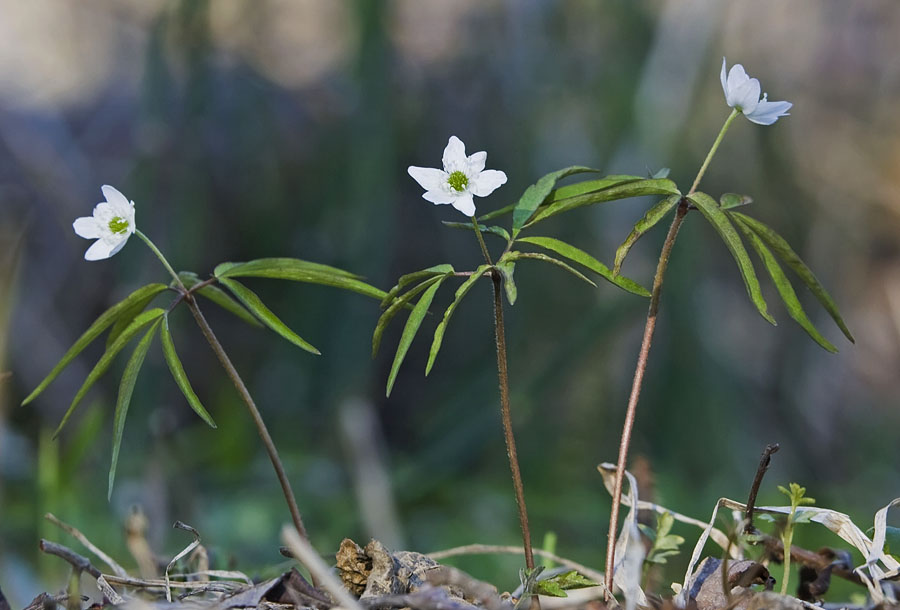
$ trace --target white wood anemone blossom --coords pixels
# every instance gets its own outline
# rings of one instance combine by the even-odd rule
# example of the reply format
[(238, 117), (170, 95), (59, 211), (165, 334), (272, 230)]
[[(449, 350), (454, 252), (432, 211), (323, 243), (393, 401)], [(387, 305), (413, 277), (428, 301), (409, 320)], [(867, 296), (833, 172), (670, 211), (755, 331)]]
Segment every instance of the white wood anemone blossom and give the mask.
[(77, 235), (84, 238), (97, 240), (89, 247), (84, 256), (85, 260), (92, 261), (107, 259), (123, 248), (128, 239), (135, 231), (135, 211), (134, 202), (127, 199), (120, 191), (109, 185), (103, 185), (101, 189), (106, 201), (98, 203), (94, 209), (91, 217), (78, 217), (73, 224), (73, 229)]
[(474, 217), (476, 208), (472, 196), (485, 197), (507, 182), (507, 176), (502, 170), (484, 170), (487, 154), (484, 150), (466, 157), (464, 143), (455, 136), (451, 136), (443, 154), (443, 169), (409, 166), (408, 174), (426, 190), (422, 197), (436, 205), (449, 204), (467, 216)]
[(789, 115), (788, 110), (792, 107), (792, 103), (785, 101), (771, 102), (767, 100), (767, 94), (763, 93), (760, 100), (761, 87), (758, 79), (749, 77), (742, 65), (738, 64), (733, 65), (726, 75), (726, 60), (723, 58), (720, 78), (728, 106), (737, 109), (749, 120), (760, 125), (770, 125), (777, 121), (780, 117)]

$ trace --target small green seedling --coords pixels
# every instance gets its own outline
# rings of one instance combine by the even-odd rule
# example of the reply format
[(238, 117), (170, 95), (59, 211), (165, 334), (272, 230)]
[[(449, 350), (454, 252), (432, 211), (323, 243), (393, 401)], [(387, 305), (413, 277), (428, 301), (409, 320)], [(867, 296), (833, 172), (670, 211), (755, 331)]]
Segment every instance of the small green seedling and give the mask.
[(679, 548), (685, 541), (683, 537), (670, 533), (675, 520), (671, 513), (665, 512), (658, 515), (657, 520), (656, 531), (643, 524), (637, 524), (641, 531), (652, 543), (651, 549), (649, 550), (645, 559), (644, 569), (645, 573), (651, 564), (663, 565), (667, 563), (668, 557), (676, 555), (680, 552)]
[(791, 559), (790, 552), (793, 535), (793, 528), (795, 524), (809, 522), (812, 513), (805, 512), (797, 513), (797, 508), (815, 504), (815, 499), (805, 496), (806, 488), (791, 482), (788, 489), (782, 486), (778, 486), (778, 490), (790, 499), (791, 507), (782, 535), (782, 540), (784, 551), (784, 570), (781, 591), (782, 596), (787, 593), (789, 580)]

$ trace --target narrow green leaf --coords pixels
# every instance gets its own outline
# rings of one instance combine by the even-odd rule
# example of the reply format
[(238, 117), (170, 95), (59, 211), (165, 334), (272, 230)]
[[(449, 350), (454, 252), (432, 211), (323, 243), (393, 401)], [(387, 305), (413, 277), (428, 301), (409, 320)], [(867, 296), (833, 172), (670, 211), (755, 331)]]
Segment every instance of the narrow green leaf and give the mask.
[[(262, 328), (263, 324), (255, 317), (243, 306), (224, 291), (213, 285), (206, 285), (195, 292), (234, 315), (250, 325)], [(190, 289), (201, 281), (195, 273), (191, 272), (179, 272), (179, 276), (186, 288)]]
[(707, 194), (701, 192), (697, 192), (687, 197), (693, 203), (716, 230), (725, 243), (735, 260), (739, 268), (750, 298), (762, 316), (773, 325), (778, 325), (768, 312), (766, 303), (762, 295), (757, 277), (754, 268), (737, 232), (725, 212), (720, 209), (717, 202)]
[(123, 300), (106, 311), (90, 326), (63, 356), (51, 371), (22, 403), (23, 406), (29, 403), (41, 393), (79, 353), (85, 349), (92, 341), (117, 320), (119, 316), (131, 308), (136, 303), (143, 301), (152, 295), (155, 296), (167, 288), (164, 284), (155, 283), (144, 286), (135, 291)]
[(786, 241), (779, 234), (763, 223), (753, 218), (738, 212), (729, 212), (734, 217), (739, 218), (757, 233), (792, 270), (798, 275), (829, 314), (843, 333), (854, 344), (855, 340), (844, 322), (833, 299), (817, 279), (813, 273)]
[(273, 313), (261, 300), (255, 293), (235, 280), (220, 277), (219, 281), (231, 291), (239, 301), (268, 327), (293, 344), (316, 355), (322, 354), (316, 348), (296, 334)]
[(628, 253), (632, 247), (643, 235), (657, 224), (661, 220), (673, 209), (677, 206), (682, 197), (676, 195), (672, 195), (660, 201), (648, 210), (642, 218), (634, 225), (633, 229), (616, 251), (613, 270), (612, 272), (614, 276), (618, 276), (622, 265)]
[(211, 427), (215, 429), (217, 426), (208, 412), (204, 407), (190, 384), (182, 364), (177, 354), (170, 331), (167, 316), (163, 320), (161, 332), (161, 342), (165, 359), (173, 378), (191, 407), (200, 418)]
[(59, 425), (54, 433), (53, 438), (57, 437), (83, 398), (96, 381), (106, 372), (115, 357), (136, 334), (149, 324), (155, 321), (165, 313), (162, 308), (154, 308), (138, 315), (132, 322), (120, 335), (112, 345), (108, 347), (89, 374), (78, 391)]
[(572, 245), (557, 239), (548, 237), (527, 237), (516, 240), (520, 242), (530, 243), (557, 253), (593, 271), (614, 285), (634, 294), (641, 296), (650, 297), (650, 292), (635, 281), (623, 276), (613, 274), (607, 266), (589, 254)]
[(114, 415), (111, 464), (108, 477), (108, 500), (111, 498), (124, 429), (125, 422), (133, 393), (138, 374), (142, 366), (149, 348), (159, 328), (161, 320), (157, 319), (139, 342), (126, 365), (120, 384)]
[(156, 297), (159, 293), (155, 292), (134, 303), (120, 314), (111, 329), (107, 336), (106, 345), (107, 349), (112, 344), (137, 315), (143, 311)]
[[(598, 180), (584, 181), (553, 190), (544, 201), (543, 206), (560, 200), (608, 188), (612, 186), (642, 180), (642, 176), (620, 175), (610, 175)], [(487, 221), (507, 214), (513, 211), (517, 204), (513, 203), (478, 217), (479, 222)]]
[(477, 221), (482, 222), (503, 216), (507, 214), (512, 212), (516, 207), (516, 203), (512, 203), (496, 210), (489, 212), (477, 217)]
[[(508, 241), (510, 240), (510, 235), (503, 227), (497, 226), (487, 226), (479, 223), (479, 231), (483, 233), (489, 233), (494, 234)], [(467, 230), (471, 231), (473, 227), (472, 223), (458, 222), (442, 221), (442, 224), (448, 227), (458, 229)]]
[(400, 292), (403, 288), (410, 284), (427, 278), (454, 272), (454, 268), (448, 264), (442, 264), (404, 275), (399, 278), (397, 283), (387, 294), (381, 303), (381, 308), (387, 307), (390, 303)]
[(523, 259), (531, 259), (538, 260), (550, 263), (562, 268), (579, 278), (597, 288), (595, 283), (583, 274), (566, 263), (553, 257), (539, 253), (511, 251), (498, 262), (498, 266), (508, 261), (515, 261)]
[(517, 287), (514, 279), (515, 263), (514, 261), (507, 260), (497, 264), (495, 267), (500, 273), (503, 279), (503, 286), (510, 306), (514, 305), (517, 299)]
[(567, 176), (579, 173), (592, 172), (598, 173), (600, 171), (581, 166), (572, 166), (546, 174), (534, 184), (528, 187), (514, 207), (513, 214), (512, 235), (516, 236), (525, 224), (552, 191), (559, 180)]
[(435, 330), (427, 364), (425, 372), (426, 376), (430, 373), (436, 358), (441, 347), (443, 338), (448, 324), (451, 317), (462, 300), (475, 284), (491, 266), (488, 265), (482, 265), (475, 270), (458, 288), (455, 293), (454, 300), (445, 311), (443, 318)]
[(214, 275), (218, 278), (249, 277), (260, 277), (326, 285), (348, 290), (381, 300), (386, 296), (385, 292), (360, 280), (360, 276), (334, 267), (291, 258), (265, 258), (242, 263), (222, 263), (215, 268)]
[(600, 179), (584, 181), (558, 188), (551, 192), (544, 202), (545, 206), (569, 198), (603, 190), (628, 183), (643, 180), (642, 176), (626, 175), (609, 175)]
[(753, 201), (751, 197), (734, 193), (725, 193), (720, 198), (720, 205), (721, 209), (726, 210), (750, 204)]
[(834, 353), (838, 351), (836, 347), (824, 338), (807, 316), (791, 284), (774, 256), (759, 236), (740, 218), (734, 217), (740, 230), (749, 241), (767, 269), (790, 315), (809, 335), (815, 341), (822, 347), (828, 351)]
[(634, 197), (650, 195), (681, 195), (675, 183), (667, 179), (640, 179), (622, 182), (601, 190), (589, 192), (585, 194), (558, 200), (547, 205), (538, 210), (526, 225), (531, 226), (551, 216), (587, 205)]
[(299, 259), (279, 257), (281, 258), (263, 258), (241, 263), (223, 263), (215, 268), (214, 273), (215, 277), (235, 277), (251, 275), (257, 277), (269, 277), (291, 279), (285, 276), (301, 275), (305, 273), (325, 273), (342, 277), (360, 279), (362, 277), (350, 272), (331, 266)]
[(373, 335), (372, 344), (372, 358), (376, 356), (379, 349), (384, 330), (400, 310), (407, 306), (412, 299), (436, 282), (442, 281), (448, 274), (442, 274), (427, 279), (409, 290), (401, 296), (393, 301), (389, 307), (384, 311), (377, 322)]
[(388, 379), (386, 391), (386, 396), (390, 396), (398, 371), (419, 328), (438, 289), (447, 276), (442, 276), (424, 292), (410, 314), (402, 333)]

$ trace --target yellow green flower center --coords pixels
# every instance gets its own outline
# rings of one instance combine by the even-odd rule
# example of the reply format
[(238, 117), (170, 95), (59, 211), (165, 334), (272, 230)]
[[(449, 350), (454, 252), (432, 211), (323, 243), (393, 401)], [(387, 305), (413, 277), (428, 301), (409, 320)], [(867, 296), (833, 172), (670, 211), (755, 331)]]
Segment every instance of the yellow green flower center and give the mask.
[(457, 170), (450, 174), (448, 178), (448, 183), (456, 192), (461, 192), (468, 186), (468, 177), (461, 171)]
[(127, 232), (129, 225), (128, 221), (121, 217), (116, 216), (109, 221), (108, 226), (111, 232), (115, 234), (119, 234)]

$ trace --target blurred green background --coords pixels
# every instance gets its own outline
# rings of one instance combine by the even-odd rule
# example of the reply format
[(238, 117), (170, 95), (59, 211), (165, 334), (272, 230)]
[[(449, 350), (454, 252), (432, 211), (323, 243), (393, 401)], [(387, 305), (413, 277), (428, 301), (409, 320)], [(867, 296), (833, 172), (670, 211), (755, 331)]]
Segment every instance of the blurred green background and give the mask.
[[(718, 497), (745, 498), (763, 446), (781, 442), (761, 495), (762, 503), (782, 503), (774, 485), (798, 480), (821, 505), (849, 513), (864, 530), (876, 510), (900, 493), (900, 340), (900, 6), (892, 0), (725, 3), (714, 0), (631, 1), (259, 0), (255, 1), (10, 0), (0, 3), (0, 368), (13, 373), (0, 381), (0, 585), (14, 608), (64, 583), (65, 565), (37, 551), (40, 536), (79, 546), (41, 518), (52, 511), (130, 567), (122, 526), (133, 505), (143, 507), (154, 551), (170, 558), (190, 540), (169, 526), (177, 518), (199, 529), (218, 567), (233, 566), (255, 575), (282, 569), (277, 532), (290, 517), (245, 409), (185, 310), (172, 319), (176, 344), (195, 387), (220, 426), (211, 431), (188, 409), (155, 345), (137, 383), (112, 502), (105, 501), (113, 406), (123, 358), (89, 396), (58, 442), (48, 438), (102, 348), (93, 345), (30, 407), (17, 406), (96, 316), (139, 285), (167, 278), (152, 254), (136, 239), (110, 261), (87, 263), (70, 223), (100, 200), (100, 184), (112, 183), (137, 203), (137, 222), (177, 267), (207, 275), (218, 262), (287, 255), (345, 267), (386, 290), (401, 273), (447, 261), (462, 269), (479, 262), (472, 234), (444, 228), (440, 220), (463, 220), (450, 206), (432, 207), (406, 173), (407, 165), (436, 166), (450, 134), (509, 174), (508, 184), (477, 205), (482, 213), (509, 203), (542, 174), (573, 163), (638, 175), (666, 166), (686, 190), (727, 113), (718, 77), (722, 56), (744, 65), (774, 100), (793, 101), (792, 115), (767, 128), (737, 121), (702, 184), (707, 192), (737, 191), (756, 199), (750, 212), (785, 235), (833, 294), (858, 342), (850, 346), (806, 291), (801, 296), (815, 322), (842, 351), (827, 355), (793, 324), (765, 279), (778, 329), (756, 315), (725, 246), (699, 216), (687, 221), (673, 256), (632, 447), (652, 474), (654, 500), (704, 520)], [(205, 310), (273, 430), (315, 546), (329, 554), (345, 536), (426, 552), (469, 543), (518, 544), (520, 540), (499, 417), (489, 283), (478, 284), (455, 316), (435, 368), (427, 381), (422, 374), (434, 320), (427, 320), (388, 400), (383, 388), (402, 322), (394, 322), (375, 361), (368, 355), (378, 304), (325, 287), (253, 281), (266, 303), (325, 355), (313, 358), (270, 333), (246, 327), (208, 305)], [(519, 302), (507, 310), (514, 417), (534, 537), (556, 531), (560, 553), (602, 570), (609, 501), (595, 466), (614, 459), (647, 303), (604, 284), (595, 290), (552, 268), (519, 265)], [(607, 261), (650, 201), (631, 200), (560, 215), (546, 229)], [(480, 557), (457, 563), (503, 588), (515, 588), (517, 557)], [(659, 228), (632, 251), (624, 272), (649, 286), (664, 228)], [(807, 525), (796, 540), (814, 547), (841, 542)], [(442, 309), (453, 293), (446, 287), (435, 302)], [(676, 528), (692, 545), (697, 532)]]

